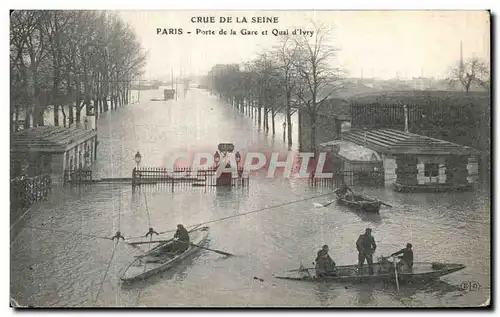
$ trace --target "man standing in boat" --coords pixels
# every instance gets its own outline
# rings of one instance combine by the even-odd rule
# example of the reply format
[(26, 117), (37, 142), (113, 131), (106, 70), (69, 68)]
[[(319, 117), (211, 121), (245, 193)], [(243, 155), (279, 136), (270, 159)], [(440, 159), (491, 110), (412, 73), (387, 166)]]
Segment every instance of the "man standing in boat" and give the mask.
[(362, 274), (363, 270), (363, 265), (366, 259), (369, 269), (369, 274), (373, 276), (373, 254), (376, 249), (376, 245), (374, 237), (370, 234), (372, 230), (370, 228), (366, 228), (365, 233), (359, 236), (358, 240), (356, 242), (356, 247), (358, 251), (358, 257), (359, 273)]
[(401, 258), (400, 256), (400, 261), (397, 265), (404, 271), (411, 271), (413, 266), (413, 256), (412, 245), (411, 243), (407, 243), (406, 248), (401, 249), (401, 250), (390, 255), (392, 258), (392, 256), (396, 256), (402, 254)]

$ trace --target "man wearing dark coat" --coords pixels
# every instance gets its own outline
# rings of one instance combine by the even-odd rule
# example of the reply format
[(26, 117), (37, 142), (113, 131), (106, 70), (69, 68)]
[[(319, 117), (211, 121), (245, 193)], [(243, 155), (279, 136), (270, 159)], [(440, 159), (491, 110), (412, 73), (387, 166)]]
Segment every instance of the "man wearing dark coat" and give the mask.
[(356, 247), (358, 251), (358, 257), (359, 273), (362, 274), (363, 270), (363, 265), (366, 259), (369, 269), (369, 274), (373, 276), (373, 254), (376, 249), (376, 245), (374, 237), (371, 234), (371, 229), (367, 228), (364, 234), (360, 235), (356, 243)]

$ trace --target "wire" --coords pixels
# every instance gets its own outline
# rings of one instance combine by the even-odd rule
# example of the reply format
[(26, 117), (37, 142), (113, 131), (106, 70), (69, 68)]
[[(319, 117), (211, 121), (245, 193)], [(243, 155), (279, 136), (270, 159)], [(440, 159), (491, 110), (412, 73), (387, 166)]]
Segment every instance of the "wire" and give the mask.
[(150, 215), (148, 207), (146, 194), (145, 191), (143, 192), (144, 196), (145, 203), (148, 219), (148, 226), (149, 224), (148, 228), (151, 228), (151, 222)]
[[(209, 221), (201, 223), (194, 225), (187, 226), (186, 228), (204, 225), (217, 222), (222, 221), (233, 218), (246, 215), (271, 209), (285, 206), (300, 202), (301, 202), (317, 198), (333, 194), (331, 193), (325, 193), (327, 194), (323, 194), (298, 200), (293, 201), (263, 208), (243, 213), (229, 216)], [(158, 234), (163, 234), (176, 231), (177, 230), (169, 230), (161, 232)]]
[(100, 287), (96, 295), (93, 306), (97, 303), (97, 300), (102, 289), (104, 282), (109, 270), (111, 264), (114, 257), (115, 252), (117, 248), (118, 242), (119, 241), (116, 241), (115, 246), (112, 253), (110, 260), (106, 269), (105, 275), (104, 276), (101, 282)]
[(52, 232), (64, 233), (81, 236), (94, 238), (101, 239), (111, 240), (111, 238), (107, 237), (100, 236), (89, 234), (78, 233), (64, 230), (47, 228), (38, 227), (23, 225), (21, 227), (39, 230), (51, 231)]

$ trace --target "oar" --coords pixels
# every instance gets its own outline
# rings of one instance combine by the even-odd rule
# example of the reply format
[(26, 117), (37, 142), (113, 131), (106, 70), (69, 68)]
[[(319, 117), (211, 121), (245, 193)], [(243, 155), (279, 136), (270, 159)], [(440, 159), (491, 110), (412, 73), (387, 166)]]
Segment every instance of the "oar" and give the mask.
[(385, 203), (378, 200), (377, 201), (383, 205), (387, 206), (388, 207), (392, 208), (393, 206), (390, 205)]
[[(377, 199), (375, 199), (375, 200), (383, 205), (387, 206), (388, 207), (392, 207), (390, 208), (394, 207)], [(370, 201), (371, 200), (372, 200), (374, 199), (360, 194), (356, 194)]]
[[(150, 254), (154, 251), (160, 248), (160, 247), (165, 245), (165, 244), (174, 240), (174, 238), (172, 238), (168, 240), (163, 241), (165, 242), (159, 244), (155, 247), (146, 253), (145, 255), (149, 255)], [(190, 230), (187, 232), (190, 233), (198, 229), (201, 225), (202, 224), (198, 224)]]
[(150, 241), (134, 242), (129, 242), (130, 245), (139, 245), (143, 244), (158, 243), (162, 243), (169, 242), (173, 239), (168, 239), (170, 240), (154, 240)]
[[(227, 252), (226, 252), (218, 250), (211, 249), (209, 248), (194, 244), (195, 243), (189, 243), (190, 246), (197, 247), (199, 248), (208, 250), (217, 253), (228, 256), (233, 256), (235, 255)], [(178, 241), (182, 243), (186, 243), (186, 242), (178, 240)]]
[(288, 272), (296, 272), (308, 270), (315, 269), (315, 267), (313, 268), (302, 268), (290, 270), (286, 271)]
[[(319, 208), (322, 207), (326, 207), (330, 205), (336, 201), (337, 200), (333, 200), (325, 204), (313, 203), (315, 207)], [(337, 193), (340, 188), (338, 188), (334, 190), (333, 193)]]
[(397, 268), (396, 258), (397, 257), (393, 256), (394, 269), (395, 273), (395, 277), (397, 289), (398, 293), (399, 291), (399, 284)]

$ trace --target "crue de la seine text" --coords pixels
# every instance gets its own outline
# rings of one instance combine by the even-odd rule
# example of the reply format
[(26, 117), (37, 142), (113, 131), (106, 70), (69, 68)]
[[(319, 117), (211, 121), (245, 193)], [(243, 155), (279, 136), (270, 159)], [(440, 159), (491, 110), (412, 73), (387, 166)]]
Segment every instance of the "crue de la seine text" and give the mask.
[(262, 24), (267, 23), (279, 23), (279, 17), (248, 17), (250, 18), (244, 17), (221, 17), (217, 18), (214, 16), (195, 16), (190, 19), (191, 23), (258, 23)]

